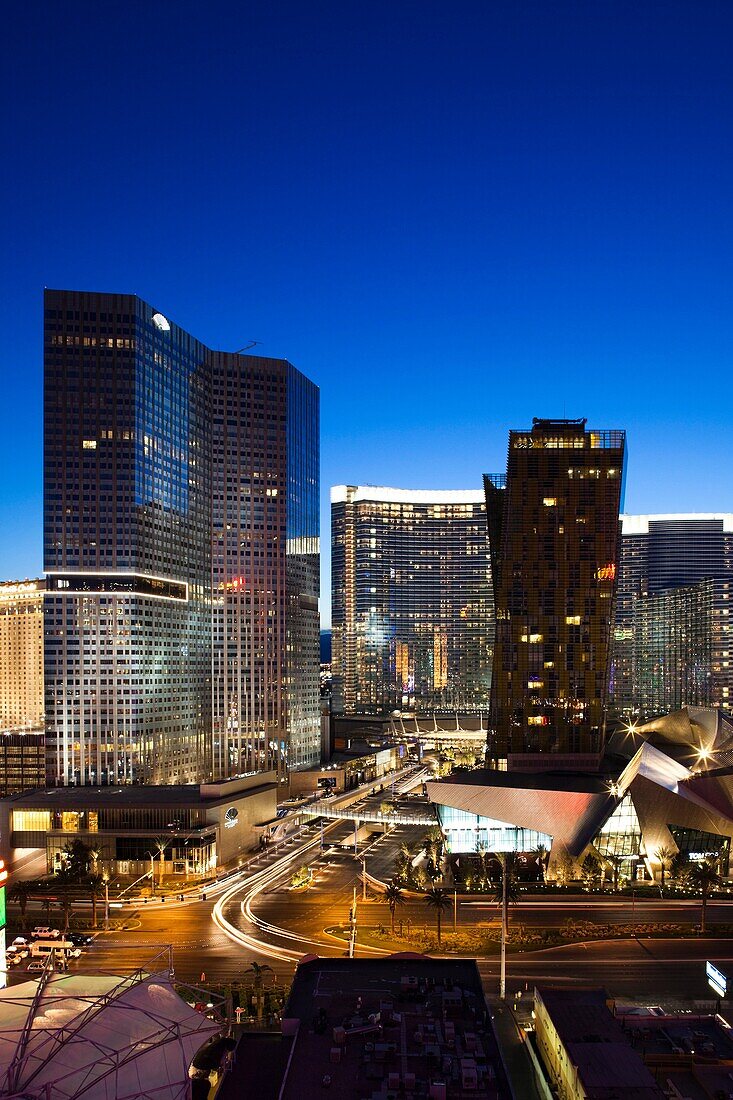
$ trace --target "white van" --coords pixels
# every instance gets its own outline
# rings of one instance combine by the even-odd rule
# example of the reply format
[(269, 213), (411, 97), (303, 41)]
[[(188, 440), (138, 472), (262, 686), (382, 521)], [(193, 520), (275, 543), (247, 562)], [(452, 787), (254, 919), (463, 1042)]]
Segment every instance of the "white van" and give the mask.
[(72, 942), (62, 939), (50, 939), (48, 940), (41, 940), (34, 942), (31, 948), (31, 956), (35, 959), (45, 959), (52, 953), (56, 953), (55, 958), (64, 959), (70, 958), (75, 946)]

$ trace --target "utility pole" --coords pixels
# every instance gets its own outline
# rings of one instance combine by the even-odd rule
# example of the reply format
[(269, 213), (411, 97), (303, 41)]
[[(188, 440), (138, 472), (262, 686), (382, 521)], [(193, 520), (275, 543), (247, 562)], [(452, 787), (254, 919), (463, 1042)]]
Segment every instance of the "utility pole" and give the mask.
[(362, 884), (363, 888), (362, 893), (362, 900), (365, 901), (367, 900), (367, 887), (366, 864), (366, 856), (362, 855), (361, 859), (362, 865)]
[(109, 930), (109, 873), (105, 871), (103, 876), (105, 892), (105, 929)]
[(453, 931), (455, 935), (457, 928), (457, 888), (454, 888), (454, 896), (453, 919)]
[(501, 999), (505, 999), (506, 991), (506, 954), (507, 932), (508, 900), (508, 856), (505, 852), (501, 861), (502, 873), (502, 910), (501, 943), (500, 984), (499, 994)]
[(358, 853), (358, 833), (359, 823), (358, 818), (354, 818), (354, 854), (357, 855)]
[(352, 905), (349, 916), (350, 924), (349, 950), (348, 954), (349, 958), (354, 958), (355, 952), (356, 935), (357, 927), (357, 908), (356, 885), (353, 886), (353, 898)]
[(151, 872), (150, 870), (151, 878), (151, 897), (155, 895), (155, 884), (154, 861), (154, 857), (152, 853), (150, 855)]

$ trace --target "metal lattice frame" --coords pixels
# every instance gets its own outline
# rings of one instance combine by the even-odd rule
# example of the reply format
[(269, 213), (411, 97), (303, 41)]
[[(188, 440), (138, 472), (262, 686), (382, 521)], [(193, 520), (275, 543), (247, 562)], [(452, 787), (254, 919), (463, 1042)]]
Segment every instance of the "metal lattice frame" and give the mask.
[[(27, 1012), (18, 1036), (17, 1048), (7, 1068), (0, 1077), (0, 1094), (8, 1100), (31, 1100), (36, 1097), (51, 1100), (57, 1096), (66, 1100), (98, 1095), (99, 1087), (144, 1055), (173, 1043), (179, 1044), (181, 1066), (186, 1067), (181, 1078), (151, 1085), (142, 1091), (139, 1086), (129, 1095), (118, 1087), (113, 1091), (117, 1100), (130, 1100), (134, 1097), (144, 1097), (150, 1100), (176, 1100), (189, 1095), (188, 1058), (184, 1056), (186, 1041), (200, 1034), (201, 1042), (224, 1026), (223, 997), (213, 998), (208, 991), (187, 987), (192, 992), (201, 994), (207, 1004), (217, 1001), (212, 1013), (217, 1019), (205, 1025), (202, 1018), (183, 1020), (171, 1019), (150, 1007), (125, 1001), (124, 997), (137, 987), (154, 982), (173, 989), (170, 953), (169, 949), (150, 960), (155, 965), (164, 954), (168, 966), (140, 968), (128, 976), (110, 975), (118, 980), (104, 993), (87, 995), (69, 986), (69, 974), (54, 976), (49, 961), (41, 974), (32, 997), (13, 997), (11, 992), (0, 1000), (0, 1013), (3, 1005), (15, 1006)], [(118, 1011), (133, 1012), (137, 1023), (143, 1018), (150, 1024), (142, 1037), (128, 1036), (118, 1047), (93, 1035), (94, 1020), (112, 1005)], [(59, 1061), (59, 1071), (51, 1083), (38, 1080), (58, 1053), (76, 1043), (86, 1044), (91, 1051), (88, 1060), (70, 1068)], [(68, 1025), (39, 1027), (39, 1018), (55, 1006), (67, 1004), (71, 1001), (88, 1002), (88, 1006)], [(76, 986), (83, 975), (74, 974), (72, 980)], [(52, 990), (55, 985), (60, 986), (58, 995)], [(10, 1034), (6, 1028), (4, 1035), (6, 1042)]]

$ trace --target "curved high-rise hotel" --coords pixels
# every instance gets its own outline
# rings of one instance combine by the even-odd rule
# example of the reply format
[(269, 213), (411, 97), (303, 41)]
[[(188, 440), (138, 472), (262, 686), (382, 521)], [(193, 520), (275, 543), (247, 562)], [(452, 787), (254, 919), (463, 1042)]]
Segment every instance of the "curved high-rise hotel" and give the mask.
[(48, 782), (52, 784), (182, 783), (274, 768), (281, 772), (317, 762), (320, 754), (318, 576), (318, 388), (284, 360), (213, 352), (137, 296), (49, 290), (45, 293), (44, 552), (47, 587), (45, 611), (45, 690)]
[(439, 491), (344, 485), (332, 488), (332, 621), (333, 711), (348, 714), (386, 714), (395, 709), (422, 713), (444, 710), (479, 712), (488, 708), (493, 625), (484, 494), (480, 490)]

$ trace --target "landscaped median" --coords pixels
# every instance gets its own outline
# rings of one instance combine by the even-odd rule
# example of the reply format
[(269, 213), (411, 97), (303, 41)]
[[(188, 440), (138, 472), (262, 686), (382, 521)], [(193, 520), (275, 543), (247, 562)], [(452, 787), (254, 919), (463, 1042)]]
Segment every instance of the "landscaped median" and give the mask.
[[(479, 924), (454, 932), (444, 927), (439, 946), (436, 932), (426, 923), (403, 920), (398, 923), (394, 937), (386, 925), (358, 925), (357, 945), (387, 952), (413, 950), (428, 953), (477, 957), (490, 957), (500, 953), (501, 930), (499, 921)], [(700, 937), (699, 923), (638, 922), (623, 924), (596, 923), (592, 921), (567, 919), (561, 926), (545, 929), (526, 926), (518, 922), (509, 926), (507, 944), (509, 953), (528, 952), (583, 942), (640, 938), (679, 938)], [(713, 924), (704, 936), (718, 938), (733, 936), (733, 924)], [(341, 924), (324, 929), (327, 934), (348, 943), (350, 926)]]

